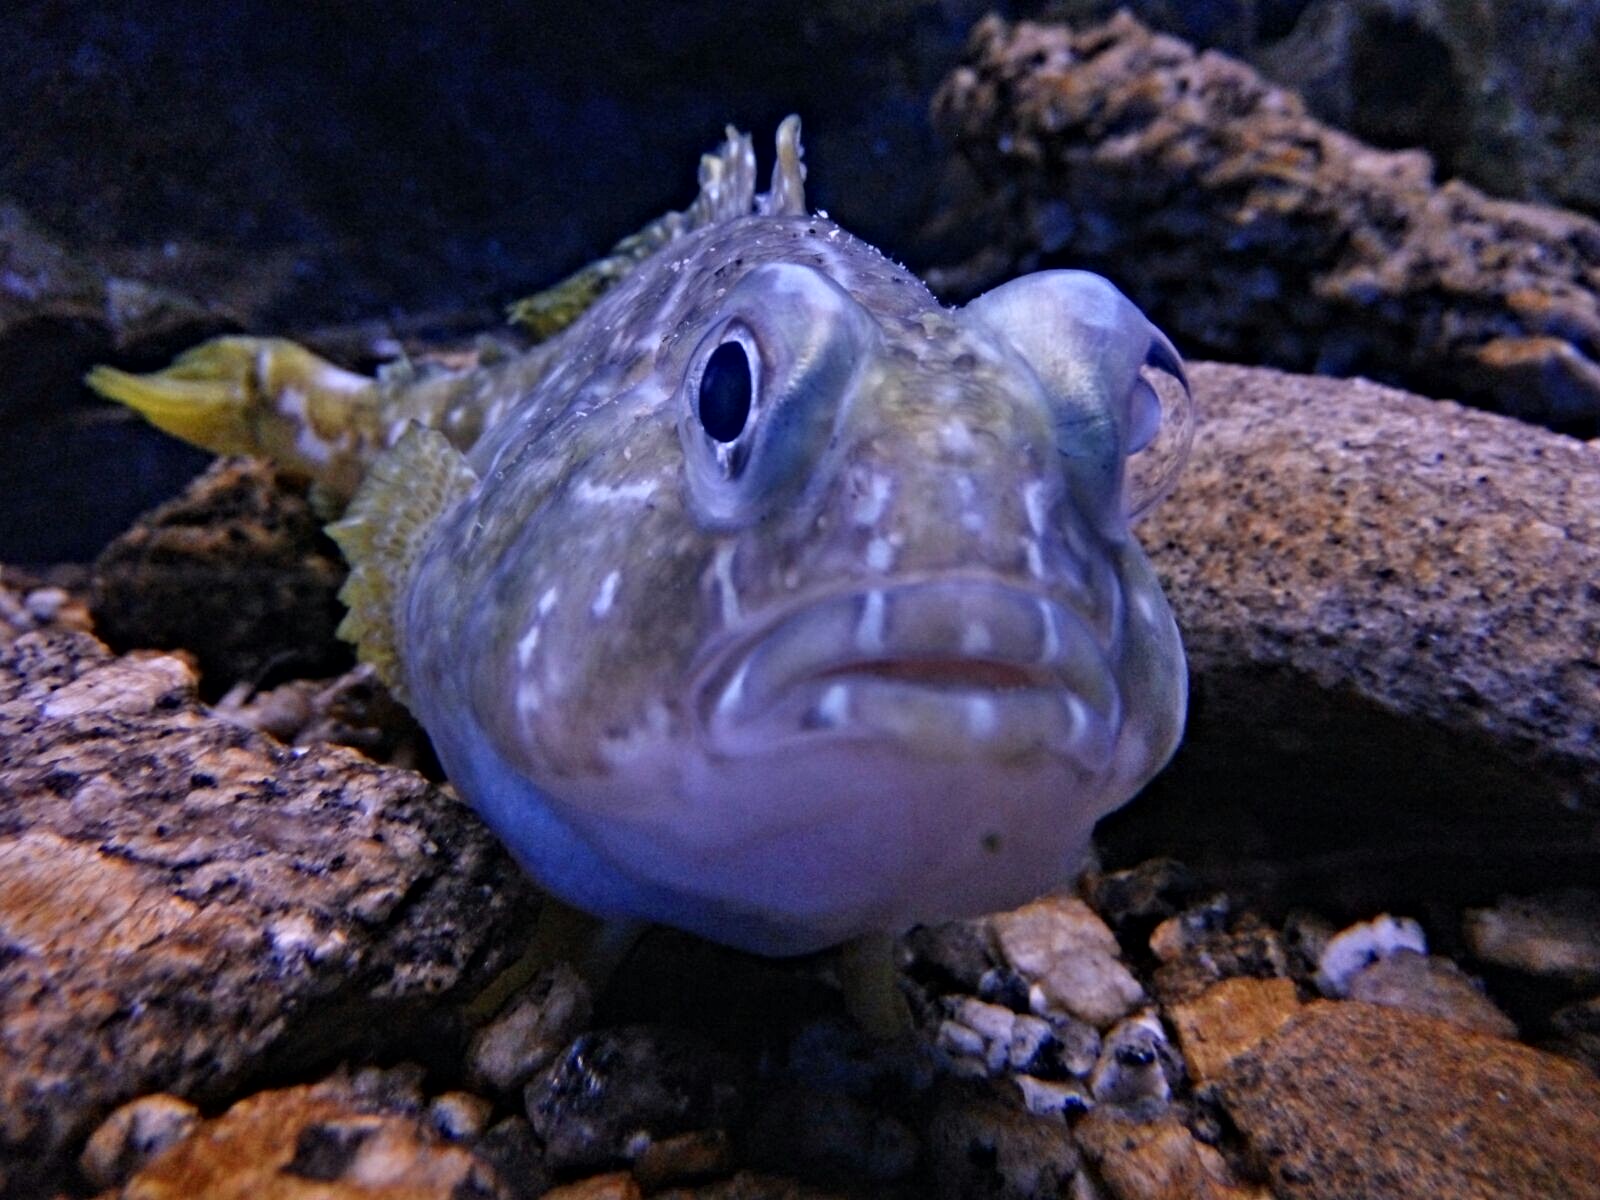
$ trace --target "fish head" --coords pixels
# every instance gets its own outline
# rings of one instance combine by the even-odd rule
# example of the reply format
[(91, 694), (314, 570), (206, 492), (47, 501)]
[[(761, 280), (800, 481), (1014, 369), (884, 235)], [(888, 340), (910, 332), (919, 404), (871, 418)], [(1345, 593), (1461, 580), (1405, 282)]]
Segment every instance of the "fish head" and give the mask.
[(822, 219), (757, 217), (706, 237), (604, 300), (569, 352), (575, 383), (483, 452), (481, 495), (456, 515), (429, 570), (444, 571), (481, 537), (494, 570), (473, 586), (472, 616), (422, 658), (454, 685), (414, 686), (450, 771), (533, 872), (576, 903), (602, 913), (657, 919), (763, 953), (802, 953), (865, 932), (992, 910), (1027, 900), (1071, 876), (1097, 818), (1129, 799), (1172, 754), (1184, 723), (1186, 673), (1176, 625), (1129, 521), (1169, 483), (1191, 430), (1187, 385), (1172, 345), (1107, 281), (1082, 272), (1047, 272), (1015, 280), (957, 309), (942, 308), (915, 278)]

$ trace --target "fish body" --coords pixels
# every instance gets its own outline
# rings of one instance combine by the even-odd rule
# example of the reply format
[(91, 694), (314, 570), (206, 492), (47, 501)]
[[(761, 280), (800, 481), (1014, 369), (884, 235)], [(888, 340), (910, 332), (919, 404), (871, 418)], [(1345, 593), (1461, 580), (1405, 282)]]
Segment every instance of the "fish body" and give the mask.
[(310, 445), (327, 478), (364, 479), (336, 533), (352, 559), (352, 629), (426, 727), (452, 782), (541, 884), (599, 917), (661, 922), (763, 954), (806, 953), (856, 936), (1016, 905), (1058, 884), (1076, 870), (1095, 820), (1131, 797), (1172, 754), (1184, 724), (1186, 676), (1178, 630), (1148, 562), (1130, 531), (1129, 456), (1148, 443), (1179, 459), (1187, 440), (1187, 391), (1151, 387), (1150, 366), (1183, 380), (1173, 348), (1110, 283), (1078, 271), (1027, 276), (954, 310), (943, 307), (914, 276), (803, 203), (797, 132), (790, 119), (769, 192), (757, 197), (749, 140), (734, 135), (703, 169), (699, 205), (614, 275), (569, 325), (523, 355), (465, 372), (334, 382), (357, 399), (346, 427)]

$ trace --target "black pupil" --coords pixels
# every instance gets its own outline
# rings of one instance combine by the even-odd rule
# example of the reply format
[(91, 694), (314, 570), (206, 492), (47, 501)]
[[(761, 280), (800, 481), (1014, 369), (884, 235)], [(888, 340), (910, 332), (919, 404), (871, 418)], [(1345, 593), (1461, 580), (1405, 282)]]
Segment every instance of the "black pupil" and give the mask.
[(744, 429), (749, 416), (752, 398), (752, 377), (746, 352), (740, 343), (731, 341), (718, 346), (706, 362), (699, 385), (699, 415), (703, 426), (712, 439), (725, 443), (734, 441)]

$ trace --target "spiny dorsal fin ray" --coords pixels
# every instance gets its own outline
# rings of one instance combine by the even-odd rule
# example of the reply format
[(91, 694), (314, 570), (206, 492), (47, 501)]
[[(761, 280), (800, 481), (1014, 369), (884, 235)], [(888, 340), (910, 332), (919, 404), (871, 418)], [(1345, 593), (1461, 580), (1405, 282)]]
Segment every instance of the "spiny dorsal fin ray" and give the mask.
[(391, 449), (376, 459), (352, 499), (343, 518), (327, 528), (352, 570), (339, 595), (349, 610), (339, 628), (338, 635), (356, 645), (359, 660), (370, 663), (400, 701), (407, 701), (401, 679), (398, 599), (433, 524), (479, 483), (462, 454), (440, 432), (413, 423)]
[(703, 227), (758, 212), (769, 215), (804, 215), (805, 210), (799, 116), (789, 115), (777, 130), (777, 157), (768, 194), (755, 194), (755, 155), (750, 137), (729, 126), (718, 152), (702, 156), (699, 171), (700, 193), (685, 211), (668, 213), (616, 244), (606, 256), (572, 274), (550, 288), (516, 302), (507, 309), (510, 322), (523, 326), (538, 340), (545, 340), (571, 325), (595, 301), (643, 261), (674, 240)]

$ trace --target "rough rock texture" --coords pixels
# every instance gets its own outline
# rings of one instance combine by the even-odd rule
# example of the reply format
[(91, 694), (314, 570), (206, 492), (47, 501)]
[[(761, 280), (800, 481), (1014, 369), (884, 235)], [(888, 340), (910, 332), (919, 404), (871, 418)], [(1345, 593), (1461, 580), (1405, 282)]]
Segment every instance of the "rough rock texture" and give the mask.
[(195, 703), (195, 674), (180, 658), (152, 653), (118, 658), (81, 632), (31, 631), (0, 643), (0, 1165), (8, 1195), (19, 1196), (60, 1175), (92, 1124), (117, 1104), (145, 1091), (170, 1091), (202, 1102), (225, 1095), (247, 1075), (338, 1055), (412, 1026), (506, 961), (534, 904), (530, 888), (485, 830), (453, 798), (409, 772), (382, 769), (343, 749), (292, 750), (203, 712)]
[(1510, 1038), (1516, 1036), (1517, 1026), (1476, 986), (1473, 980), (1450, 959), (1405, 951), (1381, 958), (1358, 973), (1349, 985), (1348, 998), (1366, 1003), (1397, 1007), (1440, 1018), (1482, 1033)]
[(1167, 1009), (1190, 1076), (1201, 1085), (1217, 1079), (1227, 1064), (1277, 1030), (1300, 1009), (1293, 982), (1285, 978), (1260, 979), (1237, 977), (1219, 982), (1194, 999), (1174, 1003)]
[(1576, 431), (1600, 431), (1600, 223), (1560, 210), (1491, 200), (1463, 183), (1435, 187), (1426, 154), (1379, 152), (1316, 121), (1293, 94), (1268, 84), (1248, 66), (1216, 53), (1200, 54), (1123, 16), (1087, 30), (987, 19), (973, 32), (967, 64), (950, 75), (935, 101), (935, 119), (984, 182), (979, 198), (947, 219), (986, 230), (981, 252), (965, 268), (929, 277), (938, 289), (967, 293), (1019, 270), (1055, 265), (1090, 268), (1112, 276), (1188, 353), (1337, 374), (1369, 374)]
[(1444, 175), (1458, 175), (1496, 195), (1567, 205), (1600, 214), (1600, 137), (1593, 66), (1600, 43), (1600, 14), (1590, 5), (1561, 0), (1520, 0), (1515, 4), (1482, 3), (1477, 0), (1244, 0), (1199, 4), (1173, 0), (1051, 0), (1048, 14), (1074, 24), (1105, 19), (1123, 7), (1154, 28), (1244, 58), (1276, 82), (1298, 90), (1316, 116), (1381, 147), (1422, 147), (1434, 155)]
[(1164, 778), (1100, 827), (1110, 866), (1170, 852), (1211, 877), (1260, 884), (1281, 903), (1330, 904), (1340, 913), (1454, 898), (1482, 903), (1502, 893), (1595, 877), (1600, 851), (1600, 447), (1361, 381), (1338, 381), (1197, 363), (1191, 374), (1202, 418), (1193, 457), (1177, 491), (1138, 530), (1166, 584), (1188, 650), (1193, 694), (1186, 742)]
[(155, 1158), (102, 1200), (507, 1200), (512, 1194), (491, 1167), (468, 1149), (445, 1142), (428, 1129), (414, 1104), (374, 1095), (338, 1075), (319, 1084), (258, 1093), (240, 1101)]
[(1039, 1011), (1063, 1012), (1096, 1027), (1107, 1027), (1139, 1005), (1146, 998), (1138, 982), (1120, 959), (1118, 943), (1112, 932), (1087, 904), (1073, 896), (1050, 895), (1017, 910), (992, 917), (991, 921), (1001, 953), (1012, 968), (1037, 994)]
[(1600, 1145), (1600, 1081), (1576, 1064), (1500, 1038), (1472, 1033), (1433, 1018), (1351, 1002), (1316, 1002), (1255, 1050), (1234, 1061), (1222, 1085), (1224, 1104), (1282, 1200), (1353, 1200), (1380, 1195), (1391, 1200), (1521, 1200), (1600, 1198), (1595, 1148)]
[(222, 459), (191, 483), (183, 494), (146, 514), (102, 551), (93, 569), (93, 608), (97, 632), (115, 649), (182, 648), (196, 655), (206, 695), (215, 698), (239, 680), (258, 685), (270, 677), (325, 676), (345, 669), (351, 662), (350, 648), (334, 636), (344, 609), (335, 596), (347, 573), (338, 549), (322, 532), (323, 520), (313, 510), (302, 487), (258, 459)]
[(1199, 1142), (1175, 1116), (1166, 1114), (1154, 1120), (1105, 1107), (1090, 1114), (1073, 1132), (1113, 1200), (1273, 1200), (1265, 1189), (1239, 1181), (1216, 1150)]
[(1464, 916), (1463, 933), (1474, 956), (1482, 961), (1525, 974), (1553, 978), (1578, 989), (1600, 985), (1600, 893), (1591, 888), (1574, 888), (1530, 897), (1501, 897), (1493, 907), (1471, 910)]

